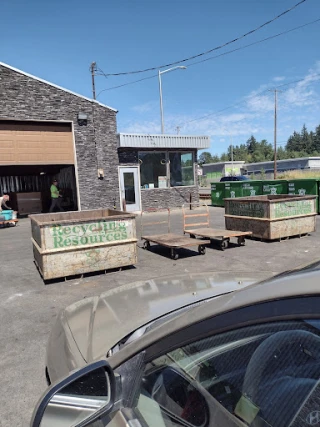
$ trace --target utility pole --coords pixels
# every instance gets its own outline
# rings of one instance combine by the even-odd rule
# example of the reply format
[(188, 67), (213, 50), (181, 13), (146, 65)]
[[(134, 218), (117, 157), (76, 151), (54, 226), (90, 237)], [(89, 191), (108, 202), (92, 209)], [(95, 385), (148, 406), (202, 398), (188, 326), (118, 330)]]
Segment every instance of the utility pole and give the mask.
[(231, 156), (232, 168), (233, 170), (233, 139), (231, 135)]
[(270, 91), (274, 92), (275, 96), (275, 100), (274, 115), (274, 179), (278, 178), (277, 177), (277, 93), (281, 93), (282, 91), (275, 89), (270, 89)]
[(177, 135), (181, 134), (180, 133), (180, 126), (178, 126), (176, 127)]
[(92, 89), (93, 99), (96, 100), (95, 82), (95, 71), (97, 71), (96, 64), (96, 62), (92, 62), (90, 67), (92, 79)]

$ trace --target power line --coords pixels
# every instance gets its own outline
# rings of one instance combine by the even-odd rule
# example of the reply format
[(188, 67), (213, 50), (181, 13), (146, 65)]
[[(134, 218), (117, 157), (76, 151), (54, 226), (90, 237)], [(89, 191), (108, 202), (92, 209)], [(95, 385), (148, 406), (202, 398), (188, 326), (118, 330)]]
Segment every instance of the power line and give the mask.
[(123, 75), (143, 73), (145, 72), (157, 70), (179, 64), (208, 54), (214, 51), (219, 50), (244, 38), (254, 33), (285, 15), (287, 14), (308, 0), (301, 0), (290, 8), (281, 13), (272, 19), (251, 30), (240, 36), (223, 44), (208, 50), (192, 56), (187, 58), (170, 63), (162, 65), (156, 67), (152, 67), (140, 70), (131, 71), (115, 73), (106, 73), (102, 72), (103, 75), (108, 76), (118, 76)]
[[(245, 104), (247, 101), (253, 98), (259, 98), (271, 89), (272, 90), (276, 89), (293, 84), (298, 83), (305, 80), (303, 77), (302, 79), (300, 79), (289, 82), (270, 88), (266, 89), (259, 93), (248, 97), (243, 101), (240, 101), (236, 103), (217, 111), (212, 113), (207, 114), (203, 116), (190, 120), (178, 125), (181, 127), (185, 126), (185, 125), (193, 122), (202, 120), (208, 117), (219, 115), (225, 111), (229, 109), (231, 109), (239, 105)], [(320, 74), (318, 73), (317, 73), (313, 75), (315, 76), (319, 76)]]
[[(188, 64), (188, 68), (189, 67), (202, 63), (224, 56), (228, 55), (235, 52), (245, 49), (254, 45), (256, 45), (292, 32), (310, 25), (320, 22), (320, 18), (316, 19), (307, 23), (290, 29), (268, 37), (257, 41), (226, 52), (198, 61)], [(140, 82), (146, 80), (158, 77), (158, 74), (151, 75), (151, 76), (136, 80), (132, 81), (119, 85), (104, 89), (100, 91), (97, 97), (103, 92), (116, 89)], [(95, 74), (97, 75), (101, 75), (107, 78), (109, 76), (102, 72), (102, 71), (99, 67), (98, 70), (101, 74)]]
[(119, 88), (136, 83), (140, 82), (144, 80), (151, 79), (159, 76), (157, 75), (159, 74), (154, 74), (154, 75), (137, 80), (123, 84), (116, 86), (114, 86), (110, 88), (103, 89), (103, 90), (99, 92), (97, 96), (98, 96), (102, 93), (106, 91), (107, 91)]
[(316, 19), (307, 23), (279, 33), (251, 43), (243, 46), (220, 54), (215, 56), (204, 59), (200, 61), (194, 62), (190, 64), (188, 64), (188, 67), (195, 65), (214, 59), (242, 50), (247, 48), (264, 42), (281, 36), (302, 28), (320, 21), (320, 18)]

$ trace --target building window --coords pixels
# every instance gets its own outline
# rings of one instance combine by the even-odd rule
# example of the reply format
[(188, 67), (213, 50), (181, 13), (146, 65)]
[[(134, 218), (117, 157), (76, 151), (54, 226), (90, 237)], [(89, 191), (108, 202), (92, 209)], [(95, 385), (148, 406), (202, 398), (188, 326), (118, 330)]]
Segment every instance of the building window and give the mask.
[(167, 188), (166, 157), (166, 152), (139, 152), (140, 173), (141, 187), (144, 188)]
[(191, 186), (195, 184), (194, 173), (194, 157), (192, 152), (182, 152), (184, 151), (171, 152), (165, 151), (161, 152), (154, 151), (150, 152), (139, 152), (140, 173), (141, 183), (141, 188), (147, 189), (158, 188), (167, 188), (169, 182), (171, 187), (184, 186)]
[(193, 156), (192, 152), (173, 152), (169, 153), (170, 167), (170, 187), (183, 186), (189, 186), (194, 185), (194, 173)]

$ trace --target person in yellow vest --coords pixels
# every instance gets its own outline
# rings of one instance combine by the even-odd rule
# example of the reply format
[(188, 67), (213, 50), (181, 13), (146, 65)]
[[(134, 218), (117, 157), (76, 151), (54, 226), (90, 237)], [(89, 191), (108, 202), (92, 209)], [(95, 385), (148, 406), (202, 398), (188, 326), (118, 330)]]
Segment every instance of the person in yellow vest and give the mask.
[(59, 211), (63, 211), (63, 209), (61, 206), (61, 196), (58, 187), (57, 188), (58, 183), (56, 179), (54, 179), (50, 188), (51, 196), (51, 205), (49, 211), (50, 213), (54, 211), (54, 209), (58, 209)]

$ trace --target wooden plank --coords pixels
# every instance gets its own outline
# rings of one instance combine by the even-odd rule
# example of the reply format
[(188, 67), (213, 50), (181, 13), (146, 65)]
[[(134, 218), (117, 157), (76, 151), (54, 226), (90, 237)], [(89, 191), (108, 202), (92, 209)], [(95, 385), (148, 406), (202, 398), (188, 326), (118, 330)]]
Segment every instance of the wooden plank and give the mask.
[(252, 235), (252, 232), (234, 231), (227, 230), (223, 229), (203, 228), (200, 229), (186, 230), (185, 231), (186, 233), (207, 238), (213, 239), (218, 237), (223, 238), (238, 237), (243, 236)]
[(208, 214), (206, 213), (202, 214), (185, 214), (184, 216), (185, 218), (198, 217), (208, 217)]
[(279, 218), (260, 218), (256, 217), (240, 216), (225, 214), (224, 217), (227, 218), (231, 218), (242, 219), (259, 221), (266, 222), (276, 222), (285, 220), (289, 219), (302, 218), (306, 217), (317, 216), (317, 213), (309, 213), (311, 214), (306, 214), (291, 216)]
[(64, 253), (51, 253), (44, 255), (40, 253), (35, 244), (33, 247), (34, 258), (44, 280), (81, 274), (97, 271), (101, 271), (116, 268), (137, 264), (137, 255), (136, 242), (116, 246), (81, 248), (81, 250)]
[(171, 248), (176, 248), (196, 246), (201, 245), (210, 244), (210, 240), (191, 239), (186, 237), (171, 233), (166, 234), (154, 235), (146, 236), (142, 236), (141, 239), (163, 246)]
[(186, 224), (185, 223), (185, 227), (192, 227), (197, 226), (206, 225), (208, 226), (209, 224), (205, 222), (205, 223), (203, 222), (199, 222), (201, 223)]

